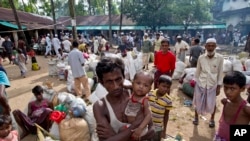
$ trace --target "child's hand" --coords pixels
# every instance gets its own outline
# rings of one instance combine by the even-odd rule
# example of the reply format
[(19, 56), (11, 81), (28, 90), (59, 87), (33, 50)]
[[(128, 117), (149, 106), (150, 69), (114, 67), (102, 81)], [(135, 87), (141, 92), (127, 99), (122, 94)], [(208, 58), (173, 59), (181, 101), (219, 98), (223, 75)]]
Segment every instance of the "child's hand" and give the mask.
[(134, 131), (132, 135), (132, 138), (136, 139), (140, 138), (141, 134), (143, 130), (144, 129), (138, 128), (137, 128), (132, 131)]

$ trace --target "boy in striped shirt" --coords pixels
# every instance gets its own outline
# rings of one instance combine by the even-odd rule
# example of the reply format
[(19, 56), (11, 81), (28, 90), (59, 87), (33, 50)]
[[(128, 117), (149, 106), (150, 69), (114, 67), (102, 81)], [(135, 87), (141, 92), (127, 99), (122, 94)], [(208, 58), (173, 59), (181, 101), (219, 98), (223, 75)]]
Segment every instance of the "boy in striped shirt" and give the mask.
[(158, 81), (158, 89), (156, 89), (150, 93), (149, 92), (148, 98), (149, 96), (149, 102), (152, 114), (152, 120), (155, 127), (156, 134), (155, 135), (153, 140), (161, 140), (161, 138), (165, 138), (166, 133), (166, 129), (169, 117), (169, 110), (173, 109), (172, 108), (172, 101), (169, 95), (170, 94), (170, 90), (172, 83), (172, 81), (170, 77), (166, 75), (161, 75)]

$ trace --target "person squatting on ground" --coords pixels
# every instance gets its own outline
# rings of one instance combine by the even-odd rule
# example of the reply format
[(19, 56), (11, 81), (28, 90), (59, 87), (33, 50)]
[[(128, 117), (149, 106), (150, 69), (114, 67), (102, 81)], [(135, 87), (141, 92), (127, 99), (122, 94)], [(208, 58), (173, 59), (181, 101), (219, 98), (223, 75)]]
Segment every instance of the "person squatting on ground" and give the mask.
[(241, 92), (245, 92), (246, 83), (246, 79), (245, 75), (240, 72), (236, 71), (231, 72), (227, 73), (223, 79), (224, 90), (226, 98), (222, 99), (221, 101), (223, 105), (223, 108), (221, 116), (219, 121), (219, 125), (218, 130), (215, 136), (214, 141), (230, 141), (230, 125), (248, 125), (250, 121), (250, 106), (246, 103), (248, 102), (241, 97)]
[[(73, 41), (72, 46), (73, 44), (73, 48), (68, 55), (68, 64), (70, 65), (72, 72), (72, 74), (74, 78), (74, 83), (75, 87), (76, 95), (81, 97), (84, 96), (87, 98), (90, 96), (90, 88), (88, 82), (88, 78), (86, 74), (85, 69), (83, 68), (85, 61), (85, 60), (81, 51), (79, 51), (78, 47), (78, 43), (77, 41)], [(83, 85), (85, 93), (85, 95), (83, 95), (81, 88), (81, 84)]]
[(18, 66), (20, 70), (21, 74), (21, 76), (25, 78), (26, 76), (27, 71), (26, 64), (26, 58), (21, 49), (18, 49), (17, 51), (18, 53), (17, 58)]
[(0, 115), (0, 141), (19, 141), (19, 138), (18, 131), (14, 130), (12, 130), (12, 120), (10, 116), (8, 115)]
[(211, 128), (215, 127), (214, 117), (216, 109), (216, 98), (220, 93), (220, 89), (222, 84), (223, 76), (223, 63), (224, 59), (223, 56), (215, 52), (215, 49), (217, 45), (216, 42), (217, 41), (213, 38), (209, 38), (206, 42), (205, 49), (206, 47), (206, 53), (200, 56), (197, 63), (197, 70), (196, 68), (195, 78), (196, 84), (194, 89), (193, 104), (195, 107), (195, 117), (193, 123), (194, 125), (198, 125), (199, 121), (198, 117), (198, 113), (203, 115), (207, 113), (212, 114), (210, 119), (209, 126)]
[[(106, 89), (108, 93), (105, 97), (95, 103), (93, 107), (94, 115), (97, 124), (96, 131), (100, 140), (113, 141), (118, 141), (123, 140), (130, 141), (134, 130), (139, 127), (144, 119), (144, 115), (143, 112), (139, 111), (136, 116), (134, 122), (126, 129), (119, 133), (119, 129), (120, 129), (128, 124), (128, 121), (125, 114), (125, 110), (130, 99), (130, 96), (128, 90), (124, 88), (123, 84), (125, 76), (124, 75), (124, 69), (125, 67), (123, 62), (121, 59), (117, 58), (104, 57), (97, 65), (96, 69), (96, 73), (98, 77), (99, 81)], [(152, 124), (149, 124), (148, 131), (145, 136), (140, 137), (141, 140), (151, 139), (154, 133)], [(143, 108), (139, 109), (143, 111)]]
[(172, 77), (173, 73), (174, 73), (175, 67), (176, 58), (174, 54), (170, 51), (169, 50), (169, 41), (167, 39), (163, 39), (161, 42), (161, 50), (155, 53), (154, 65), (156, 69), (156, 71), (154, 75), (154, 89), (156, 89), (159, 87), (157, 86), (159, 77), (164, 74), (164, 75), (168, 75), (168, 76)]
[(28, 107), (28, 112), (26, 116), (23, 112), (22, 112), (19, 110), (15, 110), (13, 111), (13, 115), (17, 123), (22, 130), (22, 132), (21, 139), (28, 135), (30, 133), (35, 134), (37, 130), (36, 129), (35, 123), (39, 125), (46, 130), (49, 131), (49, 130), (51, 126), (51, 121), (49, 120), (49, 116), (52, 111), (52, 105), (49, 101), (48, 99), (43, 98), (43, 89), (41, 86), (37, 85), (32, 89), (32, 93), (33, 93), (36, 99), (36, 100), (29, 102)]
[[(128, 102), (125, 111), (125, 115), (127, 116), (128, 124), (129, 122), (128, 126), (123, 127), (119, 130), (122, 131), (123, 131), (124, 128), (125, 130), (134, 122), (137, 115), (139, 111), (144, 113), (144, 119), (142, 122), (139, 127), (133, 130), (132, 139), (140, 139), (140, 137), (146, 134), (148, 130), (148, 124), (152, 123), (151, 116), (151, 112), (149, 108), (149, 106), (147, 94), (150, 92), (152, 84), (153, 84), (153, 78), (149, 73), (140, 71), (142, 72), (137, 72), (134, 77), (134, 79), (132, 83), (132, 94)], [(142, 106), (143, 110), (140, 110)]]
[(169, 95), (170, 95), (170, 90), (172, 83), (172, 78), (166, 75), (161, 75), (158, 80), (158, 89), (156, 89), (149, 93), (148, 98), (149, 96), (149, 101), (150, 107), (152, 114), (152, 119), (156, 134), (152, 140), (153, 141), (160, 141), (162, 137), (164, 139), (166, 135), (167, 123), (168, 123), (169, 115), (169, 110), (173, 109), (172, 108), (172, 101)]

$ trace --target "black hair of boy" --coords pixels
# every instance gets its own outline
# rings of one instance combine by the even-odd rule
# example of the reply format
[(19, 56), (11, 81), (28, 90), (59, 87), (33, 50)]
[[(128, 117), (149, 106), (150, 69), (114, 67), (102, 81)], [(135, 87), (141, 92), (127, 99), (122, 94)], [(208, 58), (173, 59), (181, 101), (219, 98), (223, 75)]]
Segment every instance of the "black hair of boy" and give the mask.
[(166, 75), (161, 75), (159, 78), (158, 82), (159, 84), (164, 83), (170, 85), (172, 85), (172, 80), (170, 76)]
[(231, 85), (235, 84), (239, 86), (241, 88), (243, 88), (246, 84), (246, 78), (244, 74), (238, 71), (233, 71), (228, 73), (224, 76), (223, 80), (223, 84), (227, 84)]
[(79, 44), (78, 43), (75, 39), (72, 44), (73, 47), (76, 48), (77, 48)]
[(8, 115), (0, 115), (0, 126), (3, 126), (4, 124), (8, 124), (8, 125), (12, 123), (11, 117)]
[(21, 49), (19, 49), (16, 51), (20, 54), (23, 53)]
[(107, 73), (112, 72), (116, 69), (120, 69), (122, 73), (124, 78), (125, 78), (124, 74), (125, 66), (122, 60), (118, 58), (110, 57), (105, 57), (101, 59), (98, 63), (96, 67), (96, 73), (98, 77), (98, 78), (101, 82), (103, 79), (103, 74)]
[(39, 85), (35, 86), (32, 90), (32, 92), (34, 95), (38, 95), (42, 93), (43, 93), (43, 88)]
[(200, 39), (199, 38), (195, 38), (194, 41), (195, 44), (199, 44), (200, 43)]

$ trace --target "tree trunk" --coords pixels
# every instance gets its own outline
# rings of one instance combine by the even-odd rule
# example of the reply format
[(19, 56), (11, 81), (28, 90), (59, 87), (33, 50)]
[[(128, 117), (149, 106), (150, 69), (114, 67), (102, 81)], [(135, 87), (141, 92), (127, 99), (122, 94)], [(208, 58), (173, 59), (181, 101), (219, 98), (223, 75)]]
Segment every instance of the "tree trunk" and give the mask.
[(89, 15), (92, 15), (91, 8), (91, 0), (88, 0), (88, 5), (89, 5), (88, 9)]
[(51, 8), (53, 20), (54, 28), (54, 35), (57, 34), (56, 21), (54, 8), (54, 4), (53, 0), (51, 0)]
[(77, 38), (76, 23), (75, 8), (75, 0), (68, 0), (69, 6), (70, 14), (72, 21), (71, 20), (72, 24), (72, 31), (73, 39), (76, 40)]
[(112, 23), (111, 18), (111, 0), (108, 0), (108, 5), (109, 19), (109, 43), (111, 48), (112, 46), (112, 26), (111, 23), (112, 25), (111, 21)]
[(19, 20), (15, 6), (13, 0), (9, 0), (10, 5), (12, 9), (14, 17), (15, 17), (16, 22), (18, 26), (19, 31), (20, 29), (21, 34), (23, 37), (27, 47), (28, 45), (28, 43), (25, 35), (20, 23)]
[(124, 0), (121, 0), (120, 9), (120, 20), (119, 33), (121, 33), (122, 27), (123, 13), (123, 6)]

